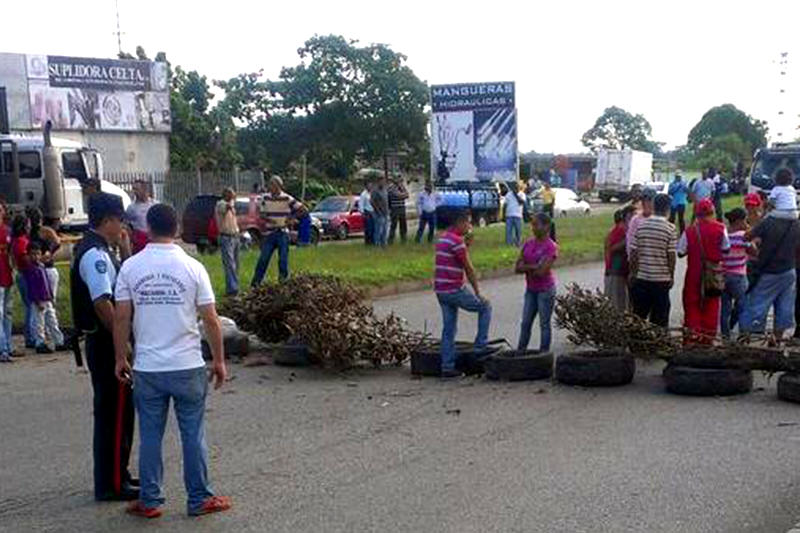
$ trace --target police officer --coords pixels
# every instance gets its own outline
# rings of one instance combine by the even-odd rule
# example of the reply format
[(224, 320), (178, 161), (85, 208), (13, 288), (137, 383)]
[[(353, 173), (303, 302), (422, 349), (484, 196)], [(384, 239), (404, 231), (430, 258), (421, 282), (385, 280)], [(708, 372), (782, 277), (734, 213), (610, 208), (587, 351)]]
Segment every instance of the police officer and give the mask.
[(86, 333), (86, 353), (94, 394), (94, 425), (93, 448), (95, 499), (99, 501), (133, 500), (138, 498), (138, 481), (132, 479), (128, 471), (128, 464), (133, 436), (134, 412), (130, 387), (119, 382), (115, 375), (115, 358), (112, 332), (114, 315), (114, 287), (120, 263), (111, 247), (122, 240), (124, 211), (121, 199), (113, 194), (98, 192), (88, 198), (89, 229), (74, 249), (70, 277), (72, 314), (76, 328)]

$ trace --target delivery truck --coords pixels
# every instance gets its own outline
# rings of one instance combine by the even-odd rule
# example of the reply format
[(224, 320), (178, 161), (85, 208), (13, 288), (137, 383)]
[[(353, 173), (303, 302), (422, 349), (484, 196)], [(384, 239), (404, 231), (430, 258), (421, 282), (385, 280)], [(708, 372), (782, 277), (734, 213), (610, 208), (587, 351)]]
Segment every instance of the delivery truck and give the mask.
[(637, 186), (642, 186), (652, 180), (652, 153), (633, 150), (601, 150), (597, 155), (595, 187), (602, 202), (608, 202), (615, 198), (624, 202), (630, 198), (632, 187)]

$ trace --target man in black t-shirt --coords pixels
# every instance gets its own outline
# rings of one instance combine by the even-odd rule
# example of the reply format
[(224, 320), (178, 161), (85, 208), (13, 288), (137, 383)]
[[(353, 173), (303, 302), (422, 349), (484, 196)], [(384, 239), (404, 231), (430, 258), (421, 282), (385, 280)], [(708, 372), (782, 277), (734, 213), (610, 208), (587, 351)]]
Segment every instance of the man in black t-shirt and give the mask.
[(775, 310), (775, 323), (774, 328), (776, 337), (780, 339), (785, 331), (795, 326), (794, 313), (796, 290), (796, 259), (797, 249), (800, 244), (800, 223), (796, 220), (768, 216), (751, 230), (751, 238), (760, 251), (755, 267), (754, 279), (748, 293), (748, 300), (743, 316), (741, 327), (744, 333), (764, 333), (768, 311), (774, 304)]

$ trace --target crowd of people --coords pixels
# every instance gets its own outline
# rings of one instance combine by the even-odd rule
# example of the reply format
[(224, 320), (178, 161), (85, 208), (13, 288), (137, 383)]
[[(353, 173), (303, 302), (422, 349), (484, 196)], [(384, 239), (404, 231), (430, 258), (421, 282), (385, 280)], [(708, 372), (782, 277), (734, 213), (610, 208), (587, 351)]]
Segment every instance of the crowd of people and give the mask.
[[(605, 241), (605, 293), (618, 309), (625, 309), (660, 326), (668, 327), (672, 304), (670, 292), (674, 284), (677, 259), (686, 256), (687, 264), (682, 294), (686, 342), (709, 343), (720, 333), (728, 338), (736, 328), (742, 334), (766, 334), (767, 314), (774, 308), (773, 336), (779, 343), (786, 331), (795, 327), (796, 312), (800, 316), (800, 304), (797, 300), (796, 284), (800, 238), (794, 177), (789, 168), (777, 171), (775, 187), (767, 194), (752, 193), (745, 196), (743, 205), (722, 213), (719, 174), (712, 168), (690, 186), (678, 174), (669, 187), (669, 194), (656, 194), (651, 190), (645, 190), (627, 206), (615, 212), (614, 224)], [(683, 218), (691, 201), (693, 205), (690, 224), (686, 225)]]

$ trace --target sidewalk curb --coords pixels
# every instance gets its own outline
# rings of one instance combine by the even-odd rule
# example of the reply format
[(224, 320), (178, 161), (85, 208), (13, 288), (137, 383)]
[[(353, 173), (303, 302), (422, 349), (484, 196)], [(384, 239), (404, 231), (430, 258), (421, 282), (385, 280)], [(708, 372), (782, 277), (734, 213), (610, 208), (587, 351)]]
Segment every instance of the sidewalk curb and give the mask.
[[(370, 288), (365, 291), (367, 299), (378, 299), (401, 295), (430, 289), (432, 285), (430, 278), (423, 280), (413, 280), (397, 282), (382, 286)], [(594, 254), (589, 255), (572, 257), (567, 259), (557, 261), (556, 267), (568, 267), (582, 265), (595, 262), (602, 260), (602, 255)], [(515, 276), (514, 267), (504, 267), (479, 273), (479, 281), (491, 280)]]

